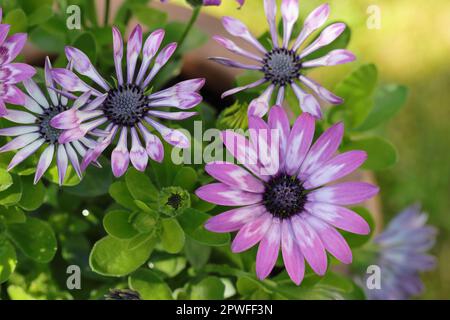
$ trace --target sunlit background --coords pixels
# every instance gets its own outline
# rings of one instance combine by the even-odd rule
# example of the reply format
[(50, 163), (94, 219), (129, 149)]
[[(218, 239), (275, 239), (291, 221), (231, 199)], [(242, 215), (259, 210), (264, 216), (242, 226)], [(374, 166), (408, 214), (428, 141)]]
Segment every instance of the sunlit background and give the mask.
[[(396, 166), (378, 174), (377, 178), (382, 190), (383, 213), (387, 221), (393, 215), (412, 203), (420, 202), (430, 215), (430, 221), (439, 228), (439, 241), (433, 252), (439, 258), (439, 267), (434, 272), (424, 275), (427, 289), (422, 298), (433, 299), (446, 299), (450, 298), (450, 231), (450, 127), (448, 123), (450, 115), (450, 2), (446, 0), (425, 1), (421, 0), (335, 0), (330, 2), (332, 10), (331, 20), (342, 20), (348, 23), (352, 30), (351, 50), (357, 54), (359, 63), (375, 63), (380, 70), (380, 82), (405, 84), (409, 87), (410, 93), (407, 105), (383, 130), (382, 134), (386, 135), (396, 146), (399, 152), (400, 160)], [(235, 0), (223, 0), (224, 4), (220, 8), (214, 7), (206, 9), (209, 14), (218, 16), (231, 15), (245, 21), (256, 34), (261, 34), (267, 29), (261, 0), (247, 0), (245, 6), (238, 11)], [(322, 82), (331, 86), (336, 83), (357, 65), (341, 66), (332, 71), (327, 67), (327, 77)], [(381, 10), (381, 29), (369, 29), (367, 23), (369, 16), (368, 10), (370, 6), (376, 6)], [(302, 18), (323, 1), (308, 0), (301, 0)], [(185, 1), (179, 0), (180, 5)], [(316, 77), (320, 77), (319, 70)]]

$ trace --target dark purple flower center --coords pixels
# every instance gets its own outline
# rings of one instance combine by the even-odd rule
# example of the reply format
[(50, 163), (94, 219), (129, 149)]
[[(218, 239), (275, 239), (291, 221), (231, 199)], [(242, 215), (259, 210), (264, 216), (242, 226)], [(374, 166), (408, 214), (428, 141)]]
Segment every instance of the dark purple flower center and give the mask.
[(176, 193), (173, 193), (168, 199), (166, 205), (168, 205), (172, 207), (173, 209), (178, 210), (181, 205), (182, 199), (181, 195)]
[(283, 48), (276, 48), (266, 54), (263, 64), (263, 70), (266, 79), (276, 85), (283, 86), (292, 83), (296, 79), (300, 78), (300, 71), (302, 66), (300, 57), (293, 51)]
[(40, 115), (38, 117), (37, 123), (39, 127), (39, 132), (46, 142), (50, 144), (56, 144), (60, 135), (63, 130), (56, 129), (50, 125), (50, 120), (67, 109), (63, 106), (52, 106), (43, 110), (45, 111)]
[(111, 122), (117, 125), (131, 127), (141, 121), (148, 109), (148, 99), (141, 88), (135, 85), (124, 85), (110, 91), (102, 107), (105, 115)]
[(305, 190), (302, 183), (298, 178), (286, 175), (287, 174), (281, 174), (268, 181), (263, 196), (263, 202), (267, 210), (275, 217), (282, 219), (286, 219), (303, 211), (307, 198)]

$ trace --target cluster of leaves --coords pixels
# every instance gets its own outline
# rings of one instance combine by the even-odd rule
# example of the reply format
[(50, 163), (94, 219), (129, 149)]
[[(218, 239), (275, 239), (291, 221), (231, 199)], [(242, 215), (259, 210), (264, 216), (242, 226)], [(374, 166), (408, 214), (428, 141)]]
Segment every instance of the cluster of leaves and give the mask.
[[(138, 291), (143, 299), (224, 299), (231, 298), (264, 299), (363, 299), (363, 293), (349, 278), (331, 271), (324, 277), (318, 277), (308, 268), (302, 286), (297, 287), (290, 281), (280, 259), (270, 280), (258, 281), (255, 276), (256, 248), (241, 254), (230, 253), (230, 234), (215, 234), (204, 229), (203, 224), (209, 217), (225, 210), (200, 200), (193, 192), (196, 188), (210, 181), (201, 166), (173, 165), (168, 147), (164, 163), (153, 163), (144, 174), (130, 169), (122, 179), (113, 180), (108, 159), (101, 158), (102, 169), (90, 167), (81, 183), (71, 170), (62, 188), (57, 187), (57, 171), (53, 166), (44, 177), (44, 182), (33, 185), (33, 176), (38, 157), (32, 157), (9, 173), (6, 168), (13, 154), (1, 154), (0, 159), (0, 298), (21, 299), (99, 299), (112, 288), (128, 288)], [(396, 164), (397, 158), (395, 148), (381, 136), (383, 126), (404, 104), (408, 92), (403, 86), (379, 84), (375, 65), (362, 65), (336, 86), (335, 92), (345, 99), (345, 104), (328, 110), (324, 123), (319, 124), (319, 133), (337, 121), (345, 121), (346, 133), (343, 149), (363, 149), (370, 155), (364, 169), (381, 170)], [(28, 32), (32, 43), (44, 51), (56, 55), (56, 66), (65, 66), (64, 45), (71, 44), (83, 50), (104, 73), (113, 69), (110, 26), (98, 21), (93, 0), (70, 0), (82, 9), (82, 30), (68, 30), (66, 26), (68, 1), (4, 0), (5, 23), (12, 23), (12, 32)], [(150, 8), (147, 0), (124, 1), (116, 16), (108, 21), (124, 30), (133, 16), (149, 30), (160, 28), (166, 29), (165, 43), (178, 41), (185, 24), (167, 21), (167, 14)], [(259, 93), (250, 91), (239, 95), (235, 104), (218, 115), (215, 108), (204, 103), (197, 108), (205, 130), (209, 128), (246, 128), (247, 103)], [(155, 87), (161, 87), (180, 74), (183, 54), (203, 44), (208, 38), (200, 30), (190, 33), (172, 61), (156, 79)], [(68, 290), (67, 285), (67, 267), (72, 265), (81, 267), (82, 290)], [(351, 35), (348, 29), (335, 43), (320, 50), (318, 56), (334, 49), (347, 47)], [(353, 249), (363, 247), (372, 237), (344, 234)], [(374, 227), (372, 215), (365, 208), (353, 208), (360, 214)], [(249, 83), (255, 76), (251, 71), (237, 78), (237, 84)], [(292, 92), (288, 92), (288, 99), (294, 113), (298, 115), (297, 101)], [(192, 119), (181, 123), (182, 128), (192, 131)], [(331, 256), (330, 265), (339, 264)], [(42, 78), (42, 69), (36, 79)]]

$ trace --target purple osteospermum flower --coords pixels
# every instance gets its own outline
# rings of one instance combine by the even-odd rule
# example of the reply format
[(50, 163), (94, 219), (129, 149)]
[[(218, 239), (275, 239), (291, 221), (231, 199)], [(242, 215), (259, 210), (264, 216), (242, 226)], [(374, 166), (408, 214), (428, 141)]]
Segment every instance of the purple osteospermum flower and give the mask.
[(406, 209), (391, 221), (386, 230), (374, 239), (379, 251), (376, 264), (381, 268), (381, 289), (365, 290), (369, 299), (394, 300), (405, 300), (420, 294), (423, 290), (423, 284), (421, 281), (419, 273), (433, 269), (436, 263), (435, 258), (425, 253), (434, 246), (437, 232), (435, 228), (426, 224), (428, 218), (426, 214), (421, 212), (420, 206), (413, 206)]
[[(205, 6), (217, 6), (221, 5), (222, 1), (220, 0), (190, 0), (190, 2), (195, 3), (201, 4)], [(245, 0), (234, 0), (241, 6), (244, 4)], [(161, 0), (161, 2), (168, 2), (168, 0)]]
[[(117, 85), (112, 87), (101, 77), (85, 54), (76, 48), (70, 47), (65, 48), (68, 60), (73, 62), (74, 69), (80, 74), (89, 77), (99, 86), (99, 90), (92, 88), (84, 82), (74, 73), (65, 69), (54, 69), (52, 73), (56, 81), (69, 91), (91, 92), (97, 98), (89, 105), (84, 108), (73, 108), (55, 117), (50, 123), (56, 128), (66, 130), (59, 139), (62, 144), (81, 138), (95, 128), (102, 127), (110, 134), (100, 139), (98, 145), (87, 153), (82, 163), (83, 170), (93, 161), (97, 159), (101, 154), (113, 141), (116, 135), (119, 135), (118, 143), (111, 156), (113, 173), (117, 177), (121, 176), (126, 172), (130, 161), (137, 170), (144, 171), (148, 163), (148, 157), (159, 162), (163, 161), (164, 154), (162, 142), (158, 137), (150, 132), (149, 127), (155, 129), (171, 145), (182, 148), (187, 148), (190, 144), (189, 140), (181, 131), (168, 128), (160, 123), (155, 119), (182, 120), (193, 116), (197, 113), (184, 111), (197, 106), (203, 99), (198, 92), (204, 84), (204, 79), (195, 79), (181, 82), (172, 87), (155, 93), (146, 94), (150, 88), (150, 83), (176, 50), (176, 43), (169, 44), (157, 54), (165, 33), (164, 30), (157, 30), (150, 34), (143, 46), (142, 63), (137, 73), (137, 63), (142, 47), (142, 27), (138, 24), (129, 36), (127, 48), (127, 72), (125, 81), (122, 72), (123, 40), (118, 28), (113, 28), (114, 57), (117, 79)], [(181, 112), (170, 112), (158, 110), (159, 107), (169, 107), (184, 110)], [(128, 140), (131, 140), (131, 150), (128, 149)], [(154, 57), (154, 63), (148, 71)], [(145, 143), (145, 147), (142, 146), (142, 139)]]
[(257, 62), (257, 65), (250, 65), (237, 62), (226, 58), (216, 57), (211, 59), (226, 66), (244, 69), (261, 71), (264, 75), (263, 79), (245, 86), (226, 91), (222, 96), (225, 97), (247, 89), (269, 83), (268, 87), (260, 97), (252, 101), (249, 107), (249, 115), (263, 116), (267, 113), (272, 96), (277, 88), (277, 105), (281, 105), (284, 100), (286, 86), (290, 85), (298, 99), (301, 109), (317, 118), (322, 118), (320, 104), (314, 96), (305, 92), (297, 82), (301, 83), (311, 90), (321, 99), (332, 104), (342, 104), (342, 99), (338, 97), (309, 78), (302, 73), (303, 69), (322, 66), (330, 66), (347, 63), (355, 60), (355, 56), (349, 50), (333, 50), (323, 57), (308, 61), (303, 60), (317, 50), (331, 43), (342, 34), (346, 26), (342, 23), (335, 23), (324, 29), (318, 38), (304, 49), (299, 50), (301, 46), (310, 35), (324, 24), (329, 15), (329, 5), (325, 4), (317, 8), (306, 18), (303, 29), (291, 47), (290, 44), (293, 28), (298, 18), (299, 8), (298, 0), (282, 0), (281, 9), (283, 19), (284, 33), (281, 47), (279, 44), (276, 21), (277, 6), (275, 0), (264, 0), (264, 5), (270, 29), (273, 46), (273, 50), (267, 51), (242, 22), (230, 17), (223, 17), (223, 24), (225, 28), (231, 35), (242, 38), (255, 47), (259, 53), (259, 56), (241, 48), (232, 41), (216, 35), (215, 40), (229, 50)]
[[(227, 150), (248, 170), (230, 163), (211, 163), (206, 166), (206, 172), (221, 182), (207, 185), (198, 189), (196, 193), (203, 200), (220, 205), (240, 207), (221, 214), (210, 219), (205, 226), (208, 230), (215, 232), (230, 232), (239, 231), (232, 244), (232, 252), (242, 252), (259, 243), (256, 265), (256, 271), (259, 278), (263, 279), (268, 276), (276, 263), (280, 246), (287, 271), (291, 278), (296, 284), (300, 284), (304, 275), (304, 258), (318, 275), (323, 275), (327, 270), (327, 261), (326, 250), (344, 263), (351, 263), (352, 253), (346, 242), (335, 227), (358, 234), (369, 234), (369, 226), (360, 216), (343, 206), (363, 202), (378, 193), (378, 188), (370, 184), (359, 182), (344, 182), (329, 186), (324, 185), (348, 175), (359, 167), (366, 160), (366, 153), (361, 151), (351, 151), (335, 156), (343, 135), (343, 125), (340, 123), (330, 128), (311, 146), (315, 129), (315, 119), (306, 112), (298, 118), (291, 131), (286, 113), (280, 106), (274, 106), (269, 113), (268, 124), (256, 117), (249, 116), (250, 142), (244, 137), (229, 131), (225, 132), (222, 137)], [(271, 174), (265, 174), (267, 167)], [(263, 150), (268, 150), (269, 157)]]
[[(18, 126), (0, 129), (0, 136), (16, 137), (0, 149), (0, 153), (15, 150), (19, 150), (13, 158), (8, 166), (8, 170), (10, 170), (25, 160), (43, 146), (45, 146), (45, 150), (41, 154), (36, 170), (34, 182), (38, 182), (51, 164), (55, 153), (59, 179), (59, 185), (63, 184), (69, 162), (69, 160), (81, 180), (81, 173), (78, 155), (82, 157), (86, 154), (86, 150), (95, 145), (95, 141), (86, 137), (66, 143), (59, 143), (58, 141), (61, 131), (50, 126), (50, 122), (52, 118), (67, 109), (68, 99), (52, 90), (48, 90), (48, 100), (33, 80), (27, 79), (23, 83), (29, 95), (24, 95), (24, 100), (23, 105), (29, 111), (9, 110), (4, 118), (15, 123), (22, 124)], [(51, 67), (48, 57), (45, 64), (45, 78), (47, 87), (54, 87), (53, 79), (50, 71)], [(74, 107), (85, 103), (88, 97), (85, 95), (74, 101)]]
[[(34, 68), (24, 63), (12, 63), (12, 62), (22, 50), (26, 42), (27, 35), (23, 33), (20, 33), (7, 37), (10, 27), (8, 24), (0, 24), (0, 118), (8, 113), (4, 102), (17, 105), (23, 105), (25, 100), (25, 96), (22, 91), (16, 87), (16, 84), (32, 77), (36, 72)], [(2, 10), (0, 7), (0, 23), (2, 19)]]

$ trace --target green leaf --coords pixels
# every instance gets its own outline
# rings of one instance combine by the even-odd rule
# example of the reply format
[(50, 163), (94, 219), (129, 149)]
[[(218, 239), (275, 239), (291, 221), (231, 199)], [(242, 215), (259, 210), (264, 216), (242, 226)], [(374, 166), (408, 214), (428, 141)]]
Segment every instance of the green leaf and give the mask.
[(340, 83), (336, 88), (335, 93), (344, 99), (344, 103), (335, 110), (342, 110), (345, 114), (345, 119), (348, 127), (353, 128), (359, 127), (367, 117), (373, 105), (373, 95), (377, 84), (378, 74), (376, 66), (372, 64), (362, 66), (352, 73)]
[(131, 214), (129, 211), (121, 210), (115, 210), (107, 213), (103, 220), (103, 224), (105, 229), (107, 233), (113, 237), (120, 239), (130, 239), (138, 235), (139, 233), (134, 227), (132, 223)]
[(20, 208), (14, 206), (12, 207), (1, 207), (0, 210), (0, 221), (2, 221), (7, 224), (22, 223), (26, 222), (26, 217), (24, 213)]
[(145, 203), (153, 202), (157, 201), (158, 197), (158, 191), (150, 180), (148, 176), (134, 169), (129, 169), (125, 177), (126, 185), (130, 193), (134, 199), (139, 200)]
[(13, 179), (11, 175), (6, 169), (2, 168), (0, 168), (0, 192), (5, 190), (9, 188), (13, 183)]
[(7, 206), (11, 206), (16, 204), (21, 200), (23, 188), (22, 183), (20, 176), (13, 174), (12, 176), (13, 182), (11, 186), (5, 190), (0, 192), (0, 205)]
[(341, 232), (344, 237), (351, 248), (354, 249), (360, 247), (368, 242), (372, 237), (375, 230), (375, 222), (373, 217), (369, 210), (363, 207), (355, 207), (351, 209), (362, 217), (369, 225), (370, 229), (370, 235), (358, 235), (353, 233), (342, 231)]
[(203, 244), (211, 246), (220, 246), (228, 244), (230, 240), (230, 234), (220, 234), (207, 231), (204, 227), (204, 223), (211, 217), (209, 215), (191, 208), (186, 209), (184, 213), (177, 218), (184, 231), (193, 239)]
[(97, 273), (105, 276), (120, 277), (125, 276), (135, 271), (147, 261), (155, 245), (155, 238), (151, 235), (149, 235), (136, 246), (130, 248), (130, 243), (134, 240), (123, 240), (108, 236), (104, 237), (95, 244), (91, 252), (89, 260), (92, 270)]
[(375, 96), (375, 101), (374, 106), (365, 120), (362, 125), (357, 128), (357, 130), (362, 131), (366, 131), (374, 128), (385, 122), (391, 118), (405, 105), (408, 95), (408, 88), (404, 86), (398, 85), (386, 85), (377, 89)]
[(40, 49), (50, 53), (58, 53), (63, 52), (66, 44), (66, 39), (64, 35), (58, 33), (54, 33), (49, 31), (45, 29), (41, 26), (37, 26), (29, 34), (30, 41), (34, 44)]
[(9, 34), (13, 34), (27, 31), (28, 21), (27, 17), (25, 13), (22, 9), (17, 9), (10, 11), (6, 16), (3, 23), (8, 24), (10, 25), (10, 29)]
[(42, 182), (38, 182), (37, 184), (34, 184), (32, 176), (22, 177), (23, 191), (21, 199), (18, 204), (21, 208), (27, 211), (33, 211), (38, 209), (43, 203), (46, 195), (46, 191), (44, 186)]
[(139, 209), (135, 203), (133, 198), (128, 189), (126, 183), (121, 181), (117, 181), (112, 184), (111, 185), (109, 189), (109, 193), (114, 200), (119, 204), (128, 209), (133, 210), (137, 210)]
[(153, 31), (154, 29), (163, 27), (167, 21), (168, 15), (166, 12), (162, 11), (152, 8), (147, 5), (134, 5), (130, 7), (134, 16), (144, 25), (150, 30)]
[(392, 166), (397, 163), (398, 159), (398, 155), (396, 149), (391, 143), (384, 139), (380, 137), (371, 137), (352, 141), (346, 144), (344, 148), (345, 151), (352, 150), (362, 150), (367, 152), (368, 158), (361, 168), (369, 170), (383, 170), (388, 168)]
[(197, 182), (198, 177), (197, 173), (193, 168), (189, 167), (182, 167), (177, 173), (174, 180), (173, 185), (178, 186), (188, 191), (193, 191)]
[(139, 269), (130, 276), (128, 281), (130, 288), (138, 292), (143, 300), (173, 300), (172, 292), (168, 285), (154, 272), (148, 269)]
[[(351, 39), (351, 29), (347, 26), (343, 33), (336, 39), (331, 43), (328, 45), (317, 50), (305, 57), (305, 61), (316, 59), (324, 56), (330, 52), (334, 50), (347, 48), (349, 43)], [(322, 29), (324, 29), (330, 25), (335, 23), (337, 22), (334, 22), (329, 24)], [(311, 43), (316, 40), (320, 33), (319, 33), (316, 38), (314, 38), (311, 42)]]
[(109, 164), (102, 168), (98, 168), (93, 166), (88, 167), (87, 171), (82, 181), (75, 186), (69, 187), (65, 187), (64, 190), (73, 195), (81, 197), (96, 197), (107, 194), (113, 179)]
[(7, 230), (9, 236), (19, 249), (27, 256), (33, 260), (40, 263), (47, 263), (51, 261), (56, 253), (57, 247), (56, 237), (52, 229), (48, 223), (39, 219), (28, 217), (25, 223), (9, 225)]
[(155, 211), (151, 211), (153, 212), (140, 212), (134, 215), (133, 220), (133, 227), (141, 233), (148, 233), (154, 231), (157, 226), (158, 213)]
[(188, 261), (192, 266), (194, 268), (198, 270), (204, 267), (208, 261), (210, 257), (212, 249), (208, 246), (199, 243), (187, 237), (185, 240), (184, 252), (186, 257)]
[(28, 20), (28, 24), (29, 26), (33, 26), (45, 23), (47, 21), (53, 16), (53, 11), (51, 5), (43, 5), (39, 7), (33, 12), (33, 13), (29, 15)]
[(176, 219), (172, 218), (172, 219), (161, 219), (162, 229), (161, 242), (163, 249), (169, 253), (175, 254), (180, 252), (183, 249), (185, 241), (185, 235), (183, 230), (180, 226)]
[(5, 240), (0, 240), (0, 284), (6, 281), (14, 271), (16, 267), (17, 263), (17, 258), (15, 249), (13, 245), (9, 241)]
[(192, 286), (191, 295), (191, 300), (223, 300), (224, 298), (225, 286), (221, 280), (217, 277), (211, 276), (204, 279), (198, 283)]

